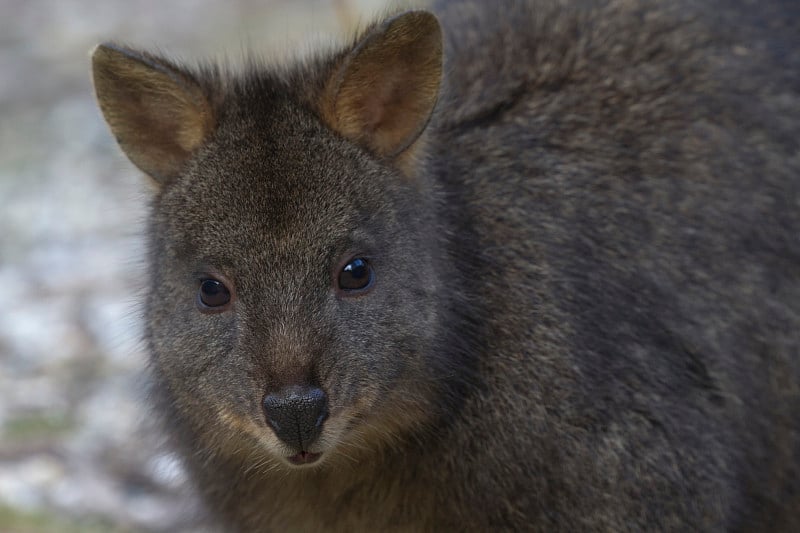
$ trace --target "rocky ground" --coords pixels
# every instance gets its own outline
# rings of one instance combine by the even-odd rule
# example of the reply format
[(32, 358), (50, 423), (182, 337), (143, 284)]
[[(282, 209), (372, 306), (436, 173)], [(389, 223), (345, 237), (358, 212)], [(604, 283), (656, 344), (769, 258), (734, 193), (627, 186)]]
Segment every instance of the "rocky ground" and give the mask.
[(138, 296), (148, 285), (142, 266), (143, 243), (141, 232), (147, 195), (141, 178), (120, 154), (94, 105), (89, 78), (89, 51), (96, 42), (109, 39), (166, 50), (180, 58), (227, 57), (236, 63), (244, 49), (270, 51), (266, 56), (280, 55), (345, 33), (380, 7), (381, 0), (234, 0), (139, 0), (99, 2), (88, 0), (0, 0), (0, 532), (203, 531), (202, 523), (178, 460), (165, 449), (143, 403), (146, 377)]

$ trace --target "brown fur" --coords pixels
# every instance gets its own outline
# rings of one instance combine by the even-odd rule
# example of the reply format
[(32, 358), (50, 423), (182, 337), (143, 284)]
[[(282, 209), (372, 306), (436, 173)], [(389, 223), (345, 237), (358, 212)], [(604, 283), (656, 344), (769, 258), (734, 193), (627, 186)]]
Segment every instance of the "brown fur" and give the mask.
[[(236, 531), (438, 531), (447, 530), (620, 531), (625, 530), (798, 531), (800, 522), (800, 11), (793, 1), (554, 1), (444, 3), (434, 9), (445, 35), (440, 85), (439, 23), (430, 15), (415, 11), (371, 27), (352, 45), (288, 67), (252, 66), (238, 75), (213, 66), (193, 70), (131, 50), (102, 46), (94, 54), (95, 83), (101, 108), (125, 151), (142, 170), (160, 175), (150, 220), (151, 291), (147, 298), (147, 327), (157, 403), (215, 520)], [(266, 392), (300, 383), (324, 389), (330, 413), (311, 451), (323, 455), (315, 465), (295, 467), (285, 460), (293, 452), (268, 427), (261, 403)], [(333, 287), (344, 261), (357, 255), (368, 258), (377, 276), (372, 291), (349, 298)], [(201, 312), (195, 303), (200, 282), (211, 275), (226, 279), (234, 295), (230, 305), (217, 313)]]
[(188, 156), (197, 149), (215, 127), (209, 103), (191, 75), (171, 68), (154, 57), (136, 54), (129, 57), (130, 51), (110, 45), (97, 46), (93, 53), (94, 83), (97, 93), (104, 96), (98, 99), (101, 108), (118, 141), (132, 161), (153, 178), (162, 180), (179, 173)]
[(409, 15), (390, 19), (359, 44), (330, 77), (320, 101), (320, 111), (327, 125), (347, 138), (362, 145), (381, 156), (392, 157), (406, 150), (420, 135), (429, 118), (439, 93), (442, 63), (442, 45), (440, 27), (434, 16), (426, 12), (413, 12)]

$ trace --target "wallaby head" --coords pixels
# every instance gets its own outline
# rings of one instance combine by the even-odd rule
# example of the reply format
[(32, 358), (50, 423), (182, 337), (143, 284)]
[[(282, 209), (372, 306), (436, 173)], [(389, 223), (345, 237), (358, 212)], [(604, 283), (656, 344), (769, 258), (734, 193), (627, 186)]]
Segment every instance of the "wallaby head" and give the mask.
[(352, 46), (328, 59), (308, 62), (302, 69), (227, 75), (214, 68), (187, 69), (162, 58), (111, 44), (99, 45), (92, 56), (95, 90), (103, 113), (125, 154), (156, 183), (150, 229), (151, 288), (147, 296), (147, 335), (152, 351), (152, 364), (178, 420), (210, 448), (228, 453), (263, 453), (267, 460), (291, 468), (324, 465), (386, 443), (409, 427), (431, 423), (446, 362), (440, 326), (449, 312), (442, 296), (446, 275), (434, 220), (436, 193), (419, 170), (425, 128), (437, 102), (442, 68), (441, 30), (434, 15), (413, 10), (371, 28)]

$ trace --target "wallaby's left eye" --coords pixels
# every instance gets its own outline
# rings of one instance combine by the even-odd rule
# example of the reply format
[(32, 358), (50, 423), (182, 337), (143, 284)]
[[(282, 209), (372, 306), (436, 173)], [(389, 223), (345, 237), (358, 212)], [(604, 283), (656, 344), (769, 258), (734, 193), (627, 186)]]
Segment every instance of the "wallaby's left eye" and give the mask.
[(356, 257), (352, 259), (343, 267), (338, 276), (338, 288), (346, 293), (355, 293), (364, 291), (372, 286), (375, 277), (373, 269), (367, 260), (363, 258)]
[(226, 309), (231, 300), (231, 292), (224, 282), (213, 278), (208, 278), (201, 281), (198, 292), (198, 305), (203, 312), (214, 312), (221, 311)]

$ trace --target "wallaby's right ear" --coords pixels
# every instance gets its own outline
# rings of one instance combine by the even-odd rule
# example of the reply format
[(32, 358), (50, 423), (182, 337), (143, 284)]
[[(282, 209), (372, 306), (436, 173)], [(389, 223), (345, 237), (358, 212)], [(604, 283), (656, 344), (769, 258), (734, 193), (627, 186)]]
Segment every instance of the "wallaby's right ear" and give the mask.
[(211, 106), (201, 87), (191, 75), (162, 60), (110, 44), (100, 44), (92, 52), (93, 81), (99, 106), (117, 141), (132, 162), (161, 185), (179, 173), (190, 156), (208, 137), (215, 125)]

